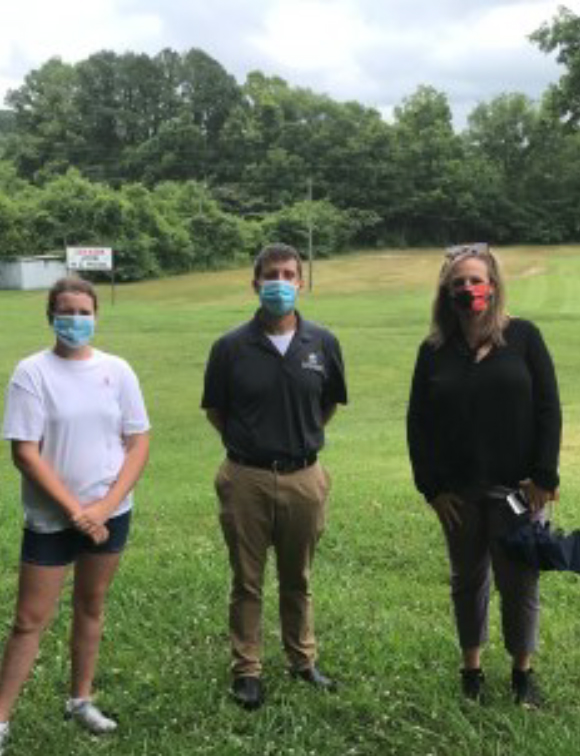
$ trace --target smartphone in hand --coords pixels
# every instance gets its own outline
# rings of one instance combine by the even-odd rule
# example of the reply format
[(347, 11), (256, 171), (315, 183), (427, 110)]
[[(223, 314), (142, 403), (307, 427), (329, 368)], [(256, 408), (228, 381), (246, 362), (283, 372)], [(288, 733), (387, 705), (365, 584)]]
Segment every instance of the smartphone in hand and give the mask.
[(515, 515), (519, 516), (528, 510), (527, 501), (524, 493), (520, 490), (516, 490), (508, 494), (506, 498), (508, 504), (511, 508)]

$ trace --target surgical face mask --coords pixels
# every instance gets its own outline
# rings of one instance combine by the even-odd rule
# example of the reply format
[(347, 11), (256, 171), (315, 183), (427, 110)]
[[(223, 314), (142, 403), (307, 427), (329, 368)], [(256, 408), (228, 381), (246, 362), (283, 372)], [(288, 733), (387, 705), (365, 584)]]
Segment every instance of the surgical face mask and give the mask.
[(53, 329), (59, 341), (71, 349), (79, 349), (88, 344), (94, 336), (95, 328), (95, 318), (91, 315), (56, 315), (53, 320)]
[(488, 307), (492, 294), (492, 285), (485, 283), (465, 286), (465, 287), (453, 293), (452, 298), (455, 305), (458, 309), (479, 313), (485, 311)]
[(276, 317), (281, 317), (288, 314), (294, 309), (298, 293), (298, 289), (295, 285), (285, 281), (265, 281), (260, 288), (259, 295), (261, 304), (267, 312)]

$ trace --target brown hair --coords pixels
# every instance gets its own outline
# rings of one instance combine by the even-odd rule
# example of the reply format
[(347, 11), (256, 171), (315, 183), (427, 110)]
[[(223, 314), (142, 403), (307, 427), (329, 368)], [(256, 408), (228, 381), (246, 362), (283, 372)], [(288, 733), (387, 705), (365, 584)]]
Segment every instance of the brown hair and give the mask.
[(296, 261), (298, 274), (299, 278), (302, 278), (302, 262), (299, 252), (293, 247), (289, 245), (281, 243), (273, 243), (266, 246), (259, 252), (254, 261), (254, 281), (259, 279), (266, 264), (272, 261), (283, 261), (293, 259)]
[(454, 248), (447, 256), (440, 271), (437, 290), (433, 304), (431, 324), (428, 341), (436, 347), (442, 346), (459, 328), (459, 319), (451, 298), (450, 289), (451, 278), (458, 263), (470, 258), (480, 259), (485, 263), (490, 281), (493, 286), (493, 295), (486, 311), (482, 314), (481, 325), (481, 341), (501, 346), (505, 343), (503, 332), (509, 318), (506, 312), (505, 284), (498, 260), (487, 246), (477, 244)]
[(92, 299), (95, 315), (98, 310), (98, 299), (96, 291), (92, 284), (84, 279), (73, 277), (67, 277), (57, 280), (48, 292), (47, 305), (47, 316), (50, 323), (52, 323), (59, 295), (63, 293), (75, 293), (88, 295)]

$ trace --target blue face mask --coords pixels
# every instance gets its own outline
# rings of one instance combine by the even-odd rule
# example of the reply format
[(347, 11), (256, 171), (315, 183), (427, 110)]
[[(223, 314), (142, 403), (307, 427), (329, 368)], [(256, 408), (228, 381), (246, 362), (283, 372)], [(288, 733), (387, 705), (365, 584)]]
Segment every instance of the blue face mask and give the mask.
[(94, 336), (95, 328), (95, 320), (94, 316), (80, 315), (62, 315), (60, 316), (55, 316), (53, 322), (53, 328), (58, 340), (71, 349), (79, 349), (88, 344)]
[(294, 285), (286, 281), (265, 281), (260, 288), (259, 294), (261, 304), (267, 312), (276, 317), (281, 317), (288, 314), (294, 309), (298, 293), (298, 288)]

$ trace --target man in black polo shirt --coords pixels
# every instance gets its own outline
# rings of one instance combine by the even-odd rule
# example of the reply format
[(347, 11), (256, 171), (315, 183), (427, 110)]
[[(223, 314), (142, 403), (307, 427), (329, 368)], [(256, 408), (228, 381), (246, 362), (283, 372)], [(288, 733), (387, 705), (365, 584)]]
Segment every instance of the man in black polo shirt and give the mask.
[(208, 418), (221, 435), (227, 455), (216, 476), (216, 488), (220, 502), (220, 521), (228, 549), (233, 575), (230, 602), (230, 629), (232, 649), (233, 696), (237, 703), (248, 709), (258, 708), (263, 701), (260, 658), (262, 590), (268, 548), (273, 545), (277, 561), (282, 638), (292, 675), (321, 689), (332, 689), (335, 683), (317, 669), (309, 580), (311, 563), (324, 523), (324, 507), (331, 480), (316, 458), (324, 442), (324, 428), (339, 403), (347, 403), (346, 389), (340, 345), (331, 332), (301, 318), (295, 308), (296, 297), (303, 284), (300, 257), (294, 248), (275, 243), (264, 248), (255, 260), (253, 285), (261, 304), (253, 319), (220, 338), (213, 346), (206, 369), (203, 405)]

